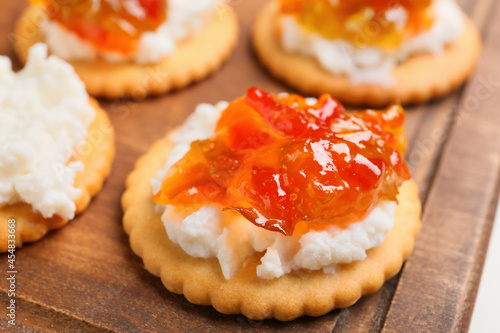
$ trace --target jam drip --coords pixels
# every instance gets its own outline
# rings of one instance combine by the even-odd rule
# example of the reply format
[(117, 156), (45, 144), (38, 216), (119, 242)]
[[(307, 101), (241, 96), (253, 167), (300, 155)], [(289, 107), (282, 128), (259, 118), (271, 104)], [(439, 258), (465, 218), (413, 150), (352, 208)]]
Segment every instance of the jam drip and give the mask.
[(338, 0), (334, 1), (328, 0), (280, 0), (282, 14), (293, 14), (302, 26), (310, 31), (318, 33), (328, 39), (343, 39), (349, 41), (356, 47), (373, 46), (388, 50), (396, 49), (404, 40), (428, 30), (434, 21), (434, 13), (431, 6), (433, 0)]
[(69, 30), (75, 33), (81, 38), (89, 42), (100, 51), (113, 52), (128, 55), (136, 51), (142, 33), (156, 30), (166, 19), (166, 0), (67, 0), (62, 2), (58, 0), (31, 0), (32, 4), (42, 5), (46, 11), (50, 19), (59, 23)]
[(275, 96), (256, 88), (250, 88), (245, 96), (229, 104), (217, 124), (214, 136), (210, 139), (192, 142), (190, 151), (169, 170), (163, 181), (162, 188), (154, 197), (157, 203), (177, 206), (182, 209), (196, 209), (211, 203), (219, 203), (224, 209), (237, 211), (255, 225), (291, 236), (299, 223), (307, 229), (323, 229), (330, 225), (343, 226), (362, 219), (382, 200), (396, 200), (399, 185), (410, 176), (407, 166), (402, 157), (406, 146), (403, 124), (405, 115), (400, 105), (394, 105), (382, 112), (368, 111), (347, 113), (341, 104), (328, 95), (321, 96), (314, 105), (309, 105), (304, 98), (297, 95)]

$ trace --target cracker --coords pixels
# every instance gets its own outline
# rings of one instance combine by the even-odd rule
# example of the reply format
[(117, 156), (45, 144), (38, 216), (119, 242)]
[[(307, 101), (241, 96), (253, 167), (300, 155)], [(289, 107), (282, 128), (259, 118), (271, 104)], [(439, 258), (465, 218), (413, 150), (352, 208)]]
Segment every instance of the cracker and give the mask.
[[(114, 133), (109, 119), (105, 111), (101, 109), (95, 100), (90, 100), (91, 104), (95, 108), (96, 112), (95, 118), (88, 128), (87, 138), (84, 144), (79, 148), (72, 161), (82, 161), (84, 165), (84, 170), (76, 174), (74, 186), (82, 190), (81, 195), (74, 201), (76, 206), (76, 214), (82, 213), (90, 203), (90, 199), (97, 194), (101, 188), (105, 179), (110, 172), (115, 150), (114, 145)], [(8, 249), (8, 226), (7, 221), (12, 218), (16, 220), (15, 228), (15, 232), (16, 247), (20, 247), (23, 243), (36, 241), (40, 239), (51, 230), (59, 228), (68, 223), (69, 219), (64, 219), (56, 215), (51, 218), (45, 218), (39, 213), (33, 212), (31, 205), (24, 203), (0, 207), (0, 252), (6, 252)]]
[(447, 47), (441, 55), (425, 54), (413, 56), (393, 69), (392, 74), (395, 80), (394, 85), (388, 87), (378, 84), (353, 84), (347, 76), (335, 76), (322, 67), (316, 59), (298, 54), (287, 53), (282, 48), (276, 32), (276, 18), (278, 14), (277, 1), (271, 1), (265, 5), (258, 16), (253, 29), (253, 43), (255, 51), (262, 64), (277, 78), (282, 80), (305, 95), (319, 95), (327, 92), (346, 104), (357, 106), (383, 107), (393, 102), (398, 102), (405, 104), (422, 103), (446, 94), (461, 85), (473, 71), (480, 55), (481, 43), (479, 32), (470, 19), (464, 17), (464, 28), (462, 33), (455, 42)]
[(306, 271), (294, 272), (272, 280), (260, 279), (256, 274), (256, 266), (260, 264), (261, 253), (257, 253), (247, 259), (238, 273), (228, 281), (224, 279), (217, 258), (204, 259), (192, 257), (184, 252), (180, 247), (169, 240), (161, 220), (161, 214), (155, 211), (150, 181), (163, 166), (171, 146), (170, 139), (166, 137), (156, 143), (152, 147), (136, 164), (135, 169), (129, 176), (126, 183), (127, 188), (122, 198), (125, 231), (130, 235), (130, 243), (134, 252), (143, 259), (146, 269), (154, 275), (160, 277), (165, 287), (172, 292), (183, 295), (192, 303), (202, 305), (211, 305), (220, 312), (227, 314), (242, 314), (254, 320), (274, 318), (284, 321), (291, 320), (303, 315), (320, 316), (336, 308), (343, 308), (352, 305), (362, 296), (376, 292), (384, 282), (398, 273), (403, 263), (413, 251), (414, 240), (420, 229), (420, 214), (421, 208), (416, 184), (412, 181), (405, 182), (400, 189), (399, 202), (395, 214), (395, 225), (381, 246), (368, 250), (366, 260), (340, 266), (335, 274), (326, 274), (321, 271), (310, 272)]
[[(236, 45), (238, 33), (238, 26), (235, 13), (230, 7), (224, 5), (214, 15), (214, 19), (193, 38), (187, 40), (179, 45), (175, 53), (162, 59), (159, 63), (142, 65), (131, 62), (119, 63), (111, 63), (101, 59), (93, 61), (68, 61), (73, 67), (87, 87), (88, 92), (92, 95), (113, 99), (127, 96), (138, 98), (150, 95), (156, 95), (184, 87), (193, 82), (201, 80), (219, 68), (229, 56)], [(22, 15), (17, 24), (14, 37), (14, 43), (17, 54), (23, 64), (27, 58), (29, 48), (36, 43), (44, 41), (44, 37), (38, 28), (47, 18), (42, 8), (38, 7), (29, 7)]]

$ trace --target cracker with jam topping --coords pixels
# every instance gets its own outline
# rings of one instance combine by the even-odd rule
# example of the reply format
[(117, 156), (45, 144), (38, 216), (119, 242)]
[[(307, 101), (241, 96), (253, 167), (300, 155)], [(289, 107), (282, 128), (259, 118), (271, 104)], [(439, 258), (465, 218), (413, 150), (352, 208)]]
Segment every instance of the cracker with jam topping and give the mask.
[[(88, 92), (94, 96), (113, 99), (123, 97), (142, 98), (149, 95), (156, 95), (182, 88), (211, 74), (229, 57), (237, 42), (238, 28), (236, 16), (232, 9), (224, 4), (213, 4), (206, 13), (202, 13), (192, 21), (185, 22), (181, 20), (184, 15), (189, 15), (189, 4), (176, 3), (170, 5), (167, 0), (142, 1), (136, 0), (128, 1), (107, 1), (73, 0), (63, 4), (54, 0), (32, 0), (32, 5), (24, 11), (16, 26), (14, 42), (17, 54), (21, 61), (25, 63), (29, 47), (38, 42), (48, 42), (50, 52), (56, 45), (59, 51), (54, 53), (70, 63), (87, 87)], [(169, 9), (181, 5), (184, 11), (176, 12), (174, 17), (169, 17)], [(171, 20), (176, 27), (164, 27)]]
[(479, 58), (481, 47), (480, 35), (472, 21), (463, 14), (454, 0), (399, 1), (371, 0), (352, 1), (348, 0), (333, 1), (323, 0), (272, 0), (267, 3), (259, 14), (253, 29), (253, 44), (257, 55), (263, 65), (276, 77), (307, 95), (317, 95), (328, 93), (345, 103), (355, 106), (384, 107), (395, 102), (404, 104), (421, 103), (444, 95), (460, 86), (471, 74)]
[(130, 235), (131, 247), (143, 260), (147, 270), (159, 277), (169, 291), (184, 295), (192, 303), (211, 306), (225, 314), (242, 314), (253, 319), (275, 318), (286, 321), (305, 315), (320, 316), (334, 309), (351, 306), (362, 296), (376, 292), (385, 281), (397, 274), (412, 252), (415, 238), (419, 232), (421, 207), (416, 184), (411, 178), (403, 158), (406, 146), (403, 124), (404, 112), (398, 104), (381, 111), (370, 110), (347, 113), (339, 102), (326, 94), (315, 100), (296, 95), (273, 95), (252, 87), (245, 96), (228, 104), (200, 105), (183, 125), (156, 143), (136, 164), (134, 171), (129, 175), (122, 201), (125, 231)]

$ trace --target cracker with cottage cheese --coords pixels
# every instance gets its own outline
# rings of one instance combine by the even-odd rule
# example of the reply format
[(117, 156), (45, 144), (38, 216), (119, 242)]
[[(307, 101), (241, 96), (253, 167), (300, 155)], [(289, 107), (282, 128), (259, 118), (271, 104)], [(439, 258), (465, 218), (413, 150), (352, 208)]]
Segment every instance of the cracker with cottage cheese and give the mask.
[[(267, 145), (270, 140), (259, 131), (263, 126), (252, 127), (253, 115), (246, 119), (244, 115), (252, 112), (240, 99), (230, 104), (222, 102), (215, 105), (201, 104), (182, 126), (154, 144), (146, 154), (138, 160), (134, 170), (127, 179), (125, 192), (122, 198), (124, 229), (129, 234), (132, 250), (143, 259), (146, 269), (160, 278), (169, 291), (184, 295), (192, 303), (211, 306), (225, 314), (242, 314), (253, 319), (275, 318), (286, 321), (305, 315), (320, 316), (334, 309), (347, 307), (355, 303), (360, 297), (377, 291), (385, 281), (394, 276), (411, 253), (420, 227), (420, 203), (416, 183), (411, 178), (401, 183), (397, 199), (380, 201), (358, 220), (342, 225), (308, 227), (298, 222), (292, 231), (286, 231), (287, 223), (270, 224), (258, 220), (251, 221), (233, 210), (223, 209), (227, 204), (208, 200), (196, 194), (211, 195), (214, 191), (214, 184), (210, 180), (208, 189), (203, 187), (202, 167), (197, 174), (188, 175), (190, 161), (198, 161), (193, 150), (197, 147), (204, 151), (218, 144), (211, 142), (215, 132), (224, 136), (228, 129), (223, 126), (241, 115), (240, 123), (246, 129), (254, 128), (258, 132), (246, 132), (245, 138), (234, 147), (240, 148), (256, 142), (262, 137)], [(158, 203), (158, 194), (166, 191), (164, 187), (179, 180), (185, 171), (185, 191), (180, 190), (179, 184), (173, 185), (174, 193), (183, 193), (194, 206)], [(336, 104), (329, 96), (318, 99), (305, 99), (313, 109), (320, 103), (331, 106)], [(245, 182), (235, 174), (237, 181), (226, 189), (226, 193), (232, 192)], [(318, 162), (329, 153), (315, 144)], [(224, 159), (222, 176), (232, 169), (233, 162)], [(265, 163), (274, 158), (259, 155), (264, 151), (258, 151), (255, 161)], [(257, 89), (249, 89), (254, 96), (271, 96)], [(277, 192), (288, 192), (291, 187), (285, 181)], [(386, 111), (397, 119), (399, 110), (395, 107)], [(293, 217), (295, 208), (290, 206), (283, 215)], [(277, 126), (292, 115), (288, 114), (286, 119), (275, 118)], [(245, 156), (238, 164), (247, 158), (252, 159), (252, 154), (246, 151)], [(399, 163), (394, 150), (391, 161)], [(367, 165), (361, 156), (356, 156), (362, 165)], [(327, 106), (324, 114), (335, 114)], [(308, 195), (303, 187), (298, 196)], [(274, 186), (261, 178), (267, 188)], [(309, 224), (314, 225), (314, 218), (309, 215)], [(335, 146), (345, 153), (346, 146)], [(334, 170), (325, 165), (325, 173)], [(321, 118), (317, 111), (310, 112)], [(281, 229), (273, 226), (281, 224)], [(216, 168), (217, 162), (210, 169)]]
[(47, 57), (47, 47), (40, 44), (32, 48), (25, 68), (18, 73), (12, 72), (8, 57), (0, 57), (0, 101), (2, 106), (0, 112), (0, 143), (0, 252), (5, 252), (24, 243), (37, 241), (50, 231), (61, 227), (86, 209), (92, 197), (98, 193), (110, 171), (114, 153), (114, 132), (108, 117), (95, 100), (89, 98), (84, 86), (70, 66), (54, 56)]
[[(55, 21), (51, 21), (48, 14), (42, 7), (32, 6), (26, 9), (18, 21), (14, 37), (14, 42), (17, 55), (22, 62), (26, 61), (29, 47), (38, 42), (48, 43), (50, 52), (59, 56), (71, 64), (86, 86), (89, 93), (94, 96), (113, 99), (123, 97), (141, 98), (150, 95), (156, 95), (182, 88), (211, 74), (229, 57), (237, 42), (238, 28), (236, 16), (233, 10), (225, 4), (202, 0), (187, 2), (183, 0), (170, 0), (167, 4), (167, 20), (154, 31), (143, 33), (137, 49), (134, 53), (125, 55), (115, 52), (106, 52), (96, 49), (91, 43), (84, 40)], [(110, 4), (102, 2), (102, 6)]]
[[(358, 13), (352, 14), (352, 20), (348, 20), (344, 27), (333, 27), (327, 24), (307, 27), (292, 13), (280, 10), (280, 2), (285, 3), (289, 0), (272, 0), (267, 3), (260, 12), (253, 29), (253, 45), (260, 62), (275, 76), (304, 94), (313, 95), (329, 93), (345, 103), (355, 106), (383, 107), (395, 101), (404, 104), (421, 103), (445, 95), (459, 86), (468, 78), (474, 69), (481, 51), (480, 35), (472, 21), (463, 14), (454, 0), (437, 0), (429, 2), (432, 10), (422, 9), (434, 14), (432, 24), (424, 30), (410, 37), (406, 37), (404, 27), (415, 27), (411, 20), (411, 13), (405, 12), (398, 1), (389, 3), (392, 7), (381, 13), (374, 12), (370, 7), (357, 7)], [(316, 15), (322, 15), (332, 6), (349, 6), (347, 1), (334, 4), (321, 0), (317, 3), (325, 3), (325, 11), (317, 11)], [(354, 23), (357, 16), (364, 14), (366, 19)], [(394, 26), (394, 31), (383, 34), (388, 26)], [(395, 40), (393, 45), (386, 45), (391, 38)], [(393, 37), (400, 30), (403, 37)], [(302, 0), (298, 3), (307, 3), (314, 0)], [(313, 22), (322, 22), (320, 17)], [(297, 5), (288, 8), (301, 8)], [(305, 19), (306, 14), (298, 17)]]

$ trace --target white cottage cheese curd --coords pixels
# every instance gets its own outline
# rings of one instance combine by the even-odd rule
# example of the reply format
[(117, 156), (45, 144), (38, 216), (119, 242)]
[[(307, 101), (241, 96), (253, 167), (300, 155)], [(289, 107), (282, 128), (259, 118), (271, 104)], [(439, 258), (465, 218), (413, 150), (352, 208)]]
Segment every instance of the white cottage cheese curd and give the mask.
[[(41, 28), (46, 37), (46, 42), (49, 46), (50, 51), (66, 60), (94, 60), (100, 57), (112, 62), (134, 61), (139, 64), (153, 63), (157, 62), (163, 57), (173, 53), (176, 49), (178, 43), (195, 33), (204, 25), (205, 16), (214, 9), (214, 0), (168, 0), (167, 19), (156, 31), (142, 33), (138, 49), (132, 56), (125, 56), (117, 53), (105, 52), (100, 52), (90, 43), (82, 39), (57, 22), (51, 21), (46, 22)], [(144, 14), (141, 7), (131, 6), (133, 1), (125, 8), (132, 14), (140, 18)], [(121, 5), (116, 1), (116, 7)], [(97, 3), (104, 0), (98, 0)]]
[[(436, 14), (436, 18), (430, 30), (403, 42), (401, 46), (395, 51), (387, 52), (375, 47), (368, 47), (356, 48), (348, 41), (341, 39), (331, 40), (323, 38), (319, 34), (310, 32), (301, 27), (293, 15), (283, 15), (280, 22), (282, 30), (281, 41), (283, 49), (287, 52), (296, 52), (308, 56), (316, 58), (323, 68), (335, 75), (347, 74), (353, 83), (379, 83), (385, 85), (390, 85), (394, 83), (391, 73), (392, 69), (399, 63), (404, 61), (414, 54), (425, 53), (439, 54), (444, 51), (445, 46), (454, 41), (462, 31), (463, 25), (463, 15), (461, 10), (454, 0), (438, 0), (433, 4)], [(406, 22), (406, 11), (395, 9), (388, 12), (386, 19), (400, 26)]]
[[(350, 224), (345, 230), (331, 225), (326, 231), (310, 231), (302, 236), (298, 242), (293, 238), (255, 226), (240, 215), (230, 212), (222, 212), (222, 207), (215, 204), (206, 206), (187, 216), (172, 206), (158, 206), (162, 212), (162, 222), (171, 241), (179, 245), (185, 252), (194, 257), (217, 258), (225, 278), (230, 279), (238, 270), (246, 258), (256, 252), (264, 253), (256, 273), (260, 277), (266, 279), (277, 278), (294, 270), (306, 269), (311, 270), (322, 270), (328, 273), (334, 273), (336, 264), (349, 263), (366, 258), (366, 250), (380, 245), (393, 226), (396, 203), (391, 201), (382, 202), (362, 221)], [(157, 193), (161, 187), (162, 180), (169, 169), (189, 151), (191, 142), (206, 139), (212, 136), (221, 113), (227, 106), (227, 102), (221, 102), (216, 105), (200, 104), (179, 130), (171, 138), (174, 144), (164, 167), (152, 181), (153, 193)], [(316, 99), (308, 99), (309, 103), (315, 104)]]
[(89, 105), (89, 97), (82, 82), (78, 78), (71, 66), (54, 56), (47, 57), (47, 45), (37, 44), (31, 48), (25, 68), (16, 74), (12, 70), (9, 58), (0, 56), (0, 206), (22, 202), (30, 204), (35, 212), (40, 212), (45, 219), (57, 215), (70, 219), (74, 217), (75, 205), (73, 201), (80, 194), (80, 190), (74, 188), (73, 183), (76, 172), (83, 169), (83, 164), (79, 162), (67, 163), (77, 146), (83, 142), (86, 136), (87, 128), (94, 116), (95, 110)]

